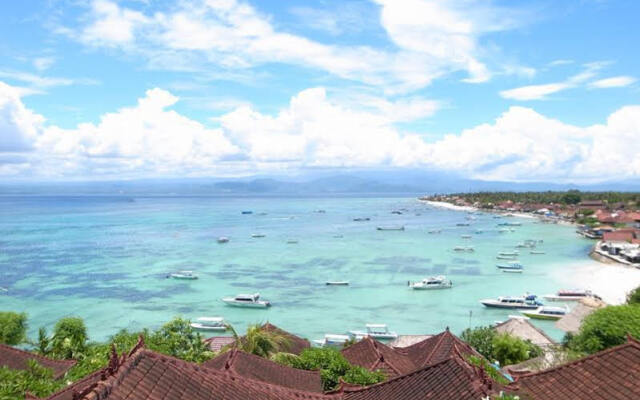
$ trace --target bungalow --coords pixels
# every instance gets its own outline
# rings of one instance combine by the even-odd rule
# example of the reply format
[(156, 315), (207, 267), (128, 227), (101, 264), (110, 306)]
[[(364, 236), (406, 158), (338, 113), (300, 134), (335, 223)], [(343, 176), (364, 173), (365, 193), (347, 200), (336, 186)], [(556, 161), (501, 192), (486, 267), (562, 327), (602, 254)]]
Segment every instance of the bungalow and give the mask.
[(55, 360), (40, 355), (15, 348), (4, 344), (0, 344), (0, 367), (5, 367), (16, 370), (24, 370), (28, 369), (29, 361), (32, 360), (44, 367), (52, 370), (54, 379), (57, 379), (65, 375), (67, 371), (73, 367), (77, 362), (74, 360)]
[(579, 203), (578, 206), (581, 209), (588, 209), (595, 210), (605, 208), (605, 203), (601, 200), (584, 200)]

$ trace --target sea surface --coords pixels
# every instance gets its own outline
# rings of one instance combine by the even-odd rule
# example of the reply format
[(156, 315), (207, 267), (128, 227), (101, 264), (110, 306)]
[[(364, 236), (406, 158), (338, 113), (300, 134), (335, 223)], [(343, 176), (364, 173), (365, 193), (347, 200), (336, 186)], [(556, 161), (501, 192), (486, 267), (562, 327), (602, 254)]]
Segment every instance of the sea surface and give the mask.
[[(162, 196), (4, 196), (0, 196), (0, 288), (0, 310), (25, 311), (29, 317), (29, 334), (35, 339), (38, 327), (52, 328), (57, 319), (66, 316), (82, 316), (93, 340), (103, 340), (121, 329), (156, 328), (177, 315), (193, 319), (202, 316), (222, 316), (242, 332), (248, 324), (268, 321), (310, 339), (319, 339), (325, 334), (364, 328), (365, 323), (385, 323), (400, 334), (430, 334), (449, 327), (457, 334), (467, 327), (488, 324), (505, 319), (514, 312), (486, 309), (478, 300), (502, 295), (547, 294), (563, 287), (555, 278), (562, 269), (587, 260), (591, 242), (576, 236), (573, 227), (538, 223), (534, 218), (496, 218), (491, 214), (470, 215), (465, 212), (436, 208), (412, 198), (340, 197), (266, 198)], [(526, 239), (544, 240), (538, 247), (545, 255), (533, 255), (521, 248), (520, 260), (526, 267), (524, 274), (505, 274), (495, 268), (497, 252), (510, 250)], [(257, 292), (274, 304), (269, 310), (231, 308), (220, 301), (223, 296)], [(413, 291), (406, 284), (431, 275), (445, 275), (455, 284), (451, 290)], [(194, 270), (201, 278), (193, 282), (167, 279), (167, 274), (182, 269)], [(511, 232), (500, 232), (497, 224), (506, 221), (523, 223)], [(557, 338), (562, 337), (551, 322), (535, 322)], [(326, 287), (326, 280), (349, 280), (350, 287)], [(405, 231), (376, 231), (377, 226), (404, 225)], [(456, 253), (453, 248), (459, 245), (475, 247), (473, 253)], [(219, 235), (231, 238), (227, 244), (216, 243)], [(370, 221), (354, 222), (355, 217), (369, 217)], [(252, 233), (265, 233), (265, 238), (251, 238)], [(442, 233), (427, 233), (438, 228)]]

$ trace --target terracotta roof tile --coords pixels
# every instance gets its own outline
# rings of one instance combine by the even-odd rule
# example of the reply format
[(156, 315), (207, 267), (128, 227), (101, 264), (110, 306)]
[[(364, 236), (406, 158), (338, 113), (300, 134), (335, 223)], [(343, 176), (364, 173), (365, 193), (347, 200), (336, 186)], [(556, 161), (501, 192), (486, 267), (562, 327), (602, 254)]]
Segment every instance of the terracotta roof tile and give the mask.
[(476, 350), (454, 335), (448, 329), (443, 332), (410, 346), (399, 350), (405, 353), (417, 367), (429, 365), (448, 359), (454, 353), (454, 347), (458, 349), (463, 354), (467, 355), (482, 356)]
[(584, 399), (595, 400), (617, 400), (640, 399), (640, 342), (630, 338), (627, 343), (560, 366), (543, 371), (523, 375), (517, 378), (515, 382), (509, 385), (507, 389), (534, 400)]
[(365, 338), (341, 351), (343, 355), (351, 364), (360, 366), (371, 371), (380, 370), (388, 377), (392, 377), (405, 374), (418, 368), (407, 355), (400, 351), (388, 346), (369, 337)]
[(208, 345), (209, 349), (214, 352), (218, 352), (224, 347), (235, 343), (235, 338), (231, 336), (214, 336), (204, 340), (204, 343)]
[(298, 355), (305, 349), (310, 347), (310, 342), (306, 339), (302, 338), (284, 330), (268, 322), (261, 327), (266, 331), (275, 332), (280, 334), (288, 338), (290, 342), (288, 352)]
[(15, 348), (4, 344), (0, 344), (0, 367), (5, 366), (11, 369), (22, 370), (27, 369), (27, 361), (31, 359), (37, 361), (40, 365), (53, 371), (55, 380), (61, 377), (76, 364), (76, 360), (55, 360), (40, 355)]
[(288, 367), (258, 356), (239, 351), (234, 349), (218, 356), (202, 364), (203, 367), (234, 373), (240, 376), (277, 385), (299, 390), (322, 393), (323, 387), (319, 371), (309, 371)]

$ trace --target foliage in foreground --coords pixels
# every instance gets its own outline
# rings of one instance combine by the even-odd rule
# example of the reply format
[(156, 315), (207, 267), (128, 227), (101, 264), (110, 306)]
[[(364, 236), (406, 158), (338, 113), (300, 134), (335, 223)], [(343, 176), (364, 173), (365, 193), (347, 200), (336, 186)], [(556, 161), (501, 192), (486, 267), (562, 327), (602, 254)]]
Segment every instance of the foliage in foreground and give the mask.
[(11, 345), (18, 345), (26, 340), (27, 316), (25, 313), (6, 312), (0, 312), (0, 343)]
[(319, 370), (322, 378), (324, 390), (332, 390), (338, 387), (340, 378), (348, 383), (363, 385), (369, 385), (381, 382), (385, 379), (385, 375), (379, 371), (371, 372), (359, 366), (354, 366), (350, 364), (338, 350), (330, 348), (309, 348), (302, 351), (299, 356), (287, 353), (279, 353), (272, 357), (273, 361), (295, 368), (307, 370)]
[(0, 367), (0, 399), (4, 400), (17, 399), (24, 399), (26, 390), (39, 397), (44, 397), (58, 389), (61, 385), (53, 379), (53, 372), (49, 369), (43, 367), (33, 360), (28, 360), (28, 368), (25, 370), (13, 370), (6, 367)]
[(632, 305), (636, 305), (640, 306), (640, 286), (630, 292), (627, 296), (627, 304)]
[(234, 335), (238, 349), (248, 353), (267, 358), (277, 353), (289, 350), (291, 343), (289, 338), (277, 332), (265, 330), (260, 324), (253, 324), (248, 326), (246, 334), (241, 338), (232, 326), (228, 325)]
[(502, 366), (515, 364), (542, 355), (542, 349), (529, 341), (526, 341), (508, 334), (499, 334), (491, 326), (484, 326), (466, 330), (462, 332), (461, 339), (466, 342), (474, 348), (482, 355), (489, 360), (497, 360)]
[(629, 305), (609, 306), (595, 311), (586, 317), (583, 321), (578, 333), (574, 335), (567, 335), (565, 338), (565, 344), (570, 350), (590, 354), (618, 345), (623, 344), (627, 339), (628, 333), (635, 338), (640, 340), (640, 305), (631, 304)]

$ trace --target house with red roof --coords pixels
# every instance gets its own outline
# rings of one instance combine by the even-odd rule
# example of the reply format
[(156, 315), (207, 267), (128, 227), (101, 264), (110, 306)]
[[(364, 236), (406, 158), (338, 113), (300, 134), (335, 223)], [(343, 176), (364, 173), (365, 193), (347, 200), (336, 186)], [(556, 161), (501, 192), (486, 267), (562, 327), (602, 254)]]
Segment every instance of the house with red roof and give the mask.
[(10, 369), (21, 370), (26, 370), (28, 367), (28, 361), (33, 360), (44, 367), (52, 370), (54, 379), (58, 379), (65, 375), (67, 371), (73, 367), (77, 362), (74, 360), (55, 360), (30, 352), (6, 345), (0, 343), (0, 367), (6, 366)]

